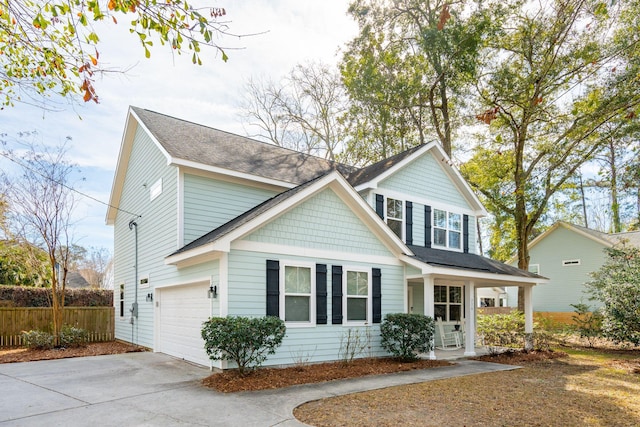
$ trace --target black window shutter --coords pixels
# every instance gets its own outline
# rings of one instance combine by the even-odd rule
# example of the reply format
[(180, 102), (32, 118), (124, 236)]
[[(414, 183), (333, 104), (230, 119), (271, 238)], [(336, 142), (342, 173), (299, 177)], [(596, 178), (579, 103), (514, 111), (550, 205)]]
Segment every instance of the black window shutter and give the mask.
[(413, 223), (412, 206), (412, 202), (406, 200), (405, 204), (405, 208), (406, 220), (405, 224), (406, 228), (405, 239), (407, 245), (413, 245)]
[(275, 260), (266, 260), (266, 315), (279, 317), (279, 265), (279, 261)]
[(376, 194), (376, 202), (375, 206), (376, 208), (376, 212), (379, 216), (380, 218), (384, 219), (384, 196), (380, 194)]
[(343, 315), (342, 314), (342, 298), (343, 294), (342, 289), (342, 267), (334, 265), (332, 268), (332, 324), (342, 324)]
[(427, 248), (431, 248), (432, 244), (431, 236), (432, 232), (431, 217), (431, 206), (425, 205), (424, 209), (425, 213), (425, 247)]
[(327, 269), (325, 264), (316, 264), (316, 324), (327, 324)]
[(377, 268), (372, 268), (372, 306), (373, 316), (372, 323), (381, 323), (382, 312), (381, 307), (381, 269)]
[(464, 253), (468, 253), (469, 251), (469, 216), (467, 215), (463, 215), (463, 247)]

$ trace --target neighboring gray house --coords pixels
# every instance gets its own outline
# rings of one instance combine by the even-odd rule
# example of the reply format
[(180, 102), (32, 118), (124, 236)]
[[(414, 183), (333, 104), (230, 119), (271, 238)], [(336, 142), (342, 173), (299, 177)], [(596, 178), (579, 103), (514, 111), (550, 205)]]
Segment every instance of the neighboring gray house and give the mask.
[[(200, 334), (202, 322), (212, 316), (279, 316), (286, 321), (287, 334), (282, 346), (266, 363), (273, 365), (294, 363), (298, 354), (308, 355), (311, 362), (338, 360), (342, 335), (352, 328), (371, 338), (370, 356), (385, 355), (380, 345), (379, 324), (387, 313), (414, 312), (442, 318), (449, 329), (463, 320), (467, 331), (475, 331), (476, 288), (513, 285), (526, 287), (528, 303), (532, 287), (544, 278), (477, 255), (474, 229), (477, 217), (485, 215), (484, 208), (437, 143), (422, 145), (365, 168), (359, 169), (131, 106), (126, 123), (106, 219), (114, 228), (116, 337), (201, 364), (226, 369), (226, 363), (208, 361)], [(464, 353), (475, 355), (473, 333), (468, 333)], [(532, 331), (532, 311), (527, 304), (527, 331)]]
[[(572, 305), (582, 301), (595, 308), (601, 305), (596, 301), (588, 301), (589, 295), (585, 293), (585, 283), (591, 280), (590, 273), (596, 271), (603, 265), (606, 255), (603, 249), (624, 243), (640, 247), (640, 232), (633, 232), (609, 234), (565, 222), (559, 221), (535, 239), (529, 245), (530, 261), (529, 270), (550, 279), (548, 283), (539, 284), (533, 291), (533, 311), (538, 312), (574, 312)], [(507, 288), (509, 306), (517, 306), (517, 288)], [(517, 261), (511, 260), (511, 265), (517, 265)]]

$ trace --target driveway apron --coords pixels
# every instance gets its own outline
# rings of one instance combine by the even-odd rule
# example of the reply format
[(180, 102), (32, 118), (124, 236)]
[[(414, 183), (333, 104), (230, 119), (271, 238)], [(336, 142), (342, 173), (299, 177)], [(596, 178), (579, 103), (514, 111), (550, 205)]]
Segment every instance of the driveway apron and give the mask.
[(511, 369), (516, 367), (468, 360), (458, 361), (456, 365), (431, 369), (292, 387), (286, 389), (224, 394), (201, 386), (200, 380), (210, 374), (208, 369), (162, 354), (149, 352), (9, 364), (0, 364), (0, 427), (11, 426), (252, 426), (302, 426), (292, 415), (293, 408), (305, 402), (333, 396), (374, 389), (466, 375)]

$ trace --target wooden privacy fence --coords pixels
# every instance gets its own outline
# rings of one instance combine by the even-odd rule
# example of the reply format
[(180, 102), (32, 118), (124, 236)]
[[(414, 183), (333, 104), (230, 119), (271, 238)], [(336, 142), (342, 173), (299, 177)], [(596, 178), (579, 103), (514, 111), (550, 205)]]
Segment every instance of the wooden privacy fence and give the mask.
[[(8, 308), (0, 308), (0, 347), (17, 346), (22, 345), (20, 332), (32, 330), (52, 331), (53, 313), (51, 308), (17, 307), (10, 307)], [(114, 339), (114, 307), (64, 307), (64, 324), (81, 328), (87, 331), (87, 342), (93, 342), (110, 341)]]

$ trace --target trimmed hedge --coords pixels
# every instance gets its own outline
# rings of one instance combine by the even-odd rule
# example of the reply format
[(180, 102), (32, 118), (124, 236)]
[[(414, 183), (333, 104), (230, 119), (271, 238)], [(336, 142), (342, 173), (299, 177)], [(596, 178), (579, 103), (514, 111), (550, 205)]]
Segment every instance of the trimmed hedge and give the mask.
[[(50, 307), (51, 295), (51, 288), (45, 288), (10, 286), (0, 285), (0, 307)], [(70, 307), (108, 307), (113, 306), (113, 291), (101, 289), (65, 289), (65, 306)]]
[(419, 314), (397, 313), (389, 313), (385, 317), (380, 327), (382, 339), (381, 346), (390, 353), (404, 361), (413, 361), (418, 359), (418, 353), (425, 353), (433, 349), (434, 321), (431, 317)]
[(243, 376), (260, 366), (266, 360), (268, 355), (274, 354), (282, 342), (286, 332), (285, 322), (278, 317), (270, 316), (255, 318), (236, 316), (222, 318), (214, 317), (203, 323), (201, 335), (205, 342), (205, 349), (211, 360), (224, 360), (233, 361), (237, 364), (239, 374)]

